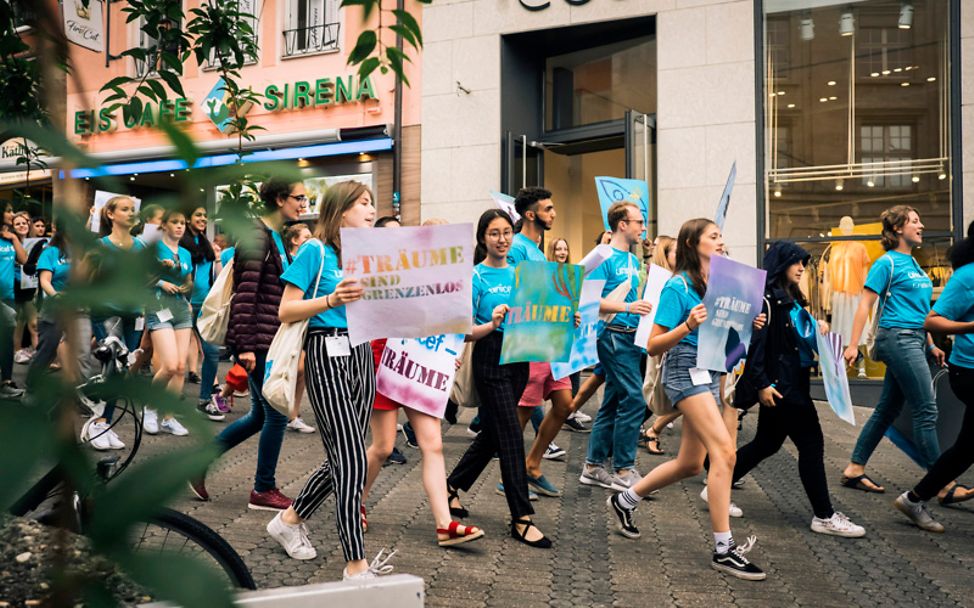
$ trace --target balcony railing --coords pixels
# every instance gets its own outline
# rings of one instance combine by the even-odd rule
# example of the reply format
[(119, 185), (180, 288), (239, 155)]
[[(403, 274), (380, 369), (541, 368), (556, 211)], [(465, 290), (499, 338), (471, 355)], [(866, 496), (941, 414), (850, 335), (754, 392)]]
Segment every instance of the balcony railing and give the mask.
[(284, 30), (284, 57), (292, 57), (339, 49), (339, 41), (340, 23), (328, 23), (324, 24), (292, 29)]

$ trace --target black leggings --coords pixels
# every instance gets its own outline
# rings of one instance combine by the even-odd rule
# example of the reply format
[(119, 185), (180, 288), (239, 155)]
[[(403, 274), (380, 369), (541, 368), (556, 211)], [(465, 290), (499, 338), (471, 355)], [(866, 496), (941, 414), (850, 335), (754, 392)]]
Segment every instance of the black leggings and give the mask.
[(752, 441), (738, 450), (733, 477), (735, 483), (763, 460), (778, 452), (786, 438), (790, 437), (798, 451), (799, 475), (816, 517), (824, 519), (831, 517), (834, 513), (828, 490), (824, 467), (824, 440), (816, 409), (810, 397), (800, 401), (780, 400), (774, 408), (760, 406), (756, 435)]
[(965, 413), (959, 433), (953, 446), (944, 451), (920, 482), (916, 486), (912, 492), (925, 501), (931, 499), (949, 483), (965, 472), (974, 462), (974, 369), (962, 367), (951, 364), (949, 368), (949, 379), (951, 388), (956, 396), (965, 404)]

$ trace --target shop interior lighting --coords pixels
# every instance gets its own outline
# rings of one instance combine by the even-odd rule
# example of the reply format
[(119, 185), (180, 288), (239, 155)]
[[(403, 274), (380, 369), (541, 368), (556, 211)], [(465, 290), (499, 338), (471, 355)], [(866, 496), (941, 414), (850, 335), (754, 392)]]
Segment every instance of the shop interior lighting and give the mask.
[(824, 103), (828, 101), (828, 98), (826, 97), (823, 97), (819, 98), (820, 103), (821, 102)]
[(867, 187), (871, 187), (869, 188), (875, 187), (875, 182), (873, 178), (869, 178), (866, 183)]
[(894, 68), (893, 71), (895, 73), (899, 73), (903, 71), (903, 68), (901, 68), (897, 67), (899, 68)]
[(836, 81), (832, 80), (831, 80), (827, 82), (827, 86), (836, 86)]
[(901, 3), (901, 7), (899, 15), (898, 25), (899, 29), (908, 29), (912, 28), (914, 8), (912, 2), (905, 1)]
[(800, 25), (800, 29), (801, 39), (806, 42), (813, 40), (815, 38), (814, 27), (814, 21), (809, 15), (801, 20)]
[(903, 82), (899, 85), (902, 87), (909, 87), (910, 85), (910, 83), (908, 82)]
[(917, 175), (913, 175), (911, 179), (912, 182), (915, 183), (919, 183), (920, 179), (921, 178)]
[(852, 10), (846, 10), (841, 15), (839, 23), (839, 31), (840, 35), (845, 37), (852, 36), (855, 32), (855, 19)]
[(945, 180), (947, 176), (946, 177), (946, 173), (942, 171), (942, 172), (938, 174), (938, 180)]
[(878, 72), (873, 72), (869, 75), (872, 77), (876, 77), (880, 76), (880, 73)]
[(779, 198), (782, 196), (782, 191), (780, 187), (776, 187), (773, 193), (774, 197)]
[(781, 91), (777, 91), (777, 95), (780, 96), (784, 96), (786, 93), (786, 91), (782, 90)]
[(788, 103), (790, 104), (787, 104), (787, 108), (790, 109), (791, 109), (795, 108), (796, 104), (792, 103)]
[(836, 179), (835, 190), (838, 191), (842, 191), (844, 188), (844, 180), (842, 179), (838, 179), (837, 181)]
[(837, 96), (831, 96), (827, 99), (829, 99), (829, 101), (836, 101), (838, 99)]
[(934, 82), (936, 81), (936, 77), (932, 76), (926, 79), (927, 82)]
[(889, 75), (891, 72), (892, 71), (888, 69), (884, 69), (883, 71), (882, 69), (882, 74), (885, 75)]

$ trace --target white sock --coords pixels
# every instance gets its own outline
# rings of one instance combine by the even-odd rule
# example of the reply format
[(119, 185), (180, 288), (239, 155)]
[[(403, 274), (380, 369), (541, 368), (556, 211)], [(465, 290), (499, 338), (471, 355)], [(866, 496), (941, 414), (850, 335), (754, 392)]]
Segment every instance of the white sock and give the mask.
[(726, 532), (717, 532), (713, 533), (715, 545), (715, 552), (719, 554), (727, 553), (733, 543), (732, 533), (728, 531)]
[(636, 508), (641, 503), (642, 498), (631, 488), (619, 494), (618, 499), (621, 505), (630, 509)]

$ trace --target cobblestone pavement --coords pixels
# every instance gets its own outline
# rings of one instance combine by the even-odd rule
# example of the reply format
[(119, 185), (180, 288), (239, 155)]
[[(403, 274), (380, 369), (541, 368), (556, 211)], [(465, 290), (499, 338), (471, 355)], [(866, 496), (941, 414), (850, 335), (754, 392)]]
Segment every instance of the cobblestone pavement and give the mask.
[[(606, 491), (578, 484), (588, 436), (562, 431), (555, 441), (568, 451), (566, 462), (544, 462), (545, 475), (565, 492), (561, 499), (543, 497), (535, 504), (537, 525), (555, 541), (552, 551), (532, 549), (514, 541), (508, 536), (506, 502), (494, 490), (500, 474), (494, 463), (463, 501), (473, 514), (469, 520), (486, 530), (486, 539), (450, 551), (437, 547), (421, 479), (420, 452), (397, 444), (410, 460), (405, 466), (385, 466), (368, 501), (370, 529), (365, 538), (370, 555), (384, 547), (397, 549), (395, 571), (424, 577), (430, 606), (470, 607), (669, 606), (933, 606), (974, 605), (974, 555), (969, 548), (974, 535), (974, 508), (933, 506), (934, 515), (948, 528), (945, 535), (922, 533), (891, 507), (893, 497), (916, 482), (921, 471), (889, 442), (884, 440), (870, 464), (870, 474), (889, 489), (883, 496), (838, 487), (838, 479), (859, 430), (840, 421), (824, 406), (819, 408), (826, 435), (826, 466), (836, 508), (867, 528), (866, 538), (853, 540), (816, 535), (809, 530), (811, 512), (798, 479), (796, 453), (791, 444), (757, 468), (733, 496), (746, 518), (731, 521), (738, 540), (753, 534), (760, 539), (751, 557), (769, 573), (765, 582), (744, 582), (716, 573), (709, 566), (712, 537), (698, 495), (702, 487), (698, 477), (663, 490), (656, 500), (645, 501), (636, 514), (643, 538), (633, 542), (617, 534), (605, 504)], [(207, 483), (213, 501), (201, 504), (187, 495), (173, 504), (217, 529), (246, 559), (260, 588), (338, 580), (343, 566), (329, 500), (308, 524), (319, 557), (307, 562), (291, 561), (263, 529), (271, 514), (246, 509), (256, 456), (256, 436), (224, 456), (212, 469)], [(293, 497), (324, 455), (318, 434), (287, 433), (277, 473), (283, 491)], [(451, 427), (444, 422), (444, 447), (448, 471), (471, 441), (464, 430), (472, 412), (461, 409), (461, 423)], [(161, 435), (147, 438), (146, 453), (156, 453), (193, 440)], [(679, 425), (663, 435), (664, 448), (673, 453), (679, 442)], [(664, 460), (640, 451), (638, 466), (643, 473)], [(757, 415), (746, 416), (741, 443), (753, 436)], [(247, 400), (241, 400), (228, 422), (244, 412)], [(860, 426), (870, 410), (856, 409)], [(594, 416), (596, 399), (585, 408)], [(216, 431), (226, 423), (212, 423)]]

